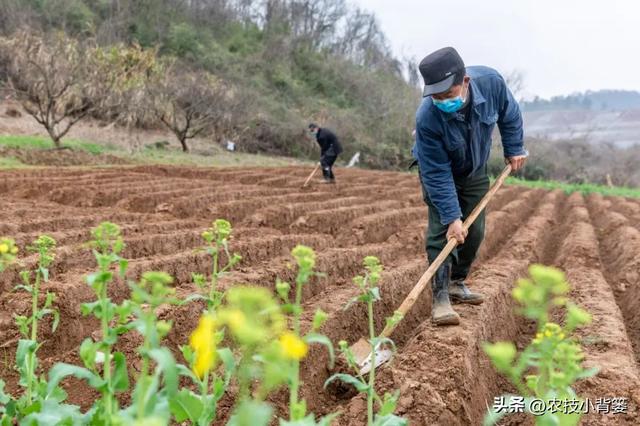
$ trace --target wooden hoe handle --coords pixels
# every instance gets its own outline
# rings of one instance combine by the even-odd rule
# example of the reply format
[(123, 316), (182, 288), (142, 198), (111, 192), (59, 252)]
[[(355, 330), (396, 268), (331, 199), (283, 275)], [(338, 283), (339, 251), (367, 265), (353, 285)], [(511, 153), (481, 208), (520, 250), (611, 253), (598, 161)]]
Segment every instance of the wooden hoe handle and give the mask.
[[(412, 307), (437, 270), (451, 252), (457, 246), (457, 240), (451, 237), (445, 247), (425, 272), (397, 310), (404, 316)], [(501, 174), (496, 180), (490, 189), (464, 222), (463, 226), (466, 231), (477, 218), (493, 196), (501, 186), (512, 170), (511, 165), (507, 165)], [(397, 325), (397, 323), (393, 325), (387, 325), (382, 332), (380, 336), (388, 337), (393, 331)]]
[(315, 174), (320, 166), (320, 163), (317, 163), (316, 166), (312, 172), (308, 177), (304, 183), (302, 187), (306, 187), (311, 179)]

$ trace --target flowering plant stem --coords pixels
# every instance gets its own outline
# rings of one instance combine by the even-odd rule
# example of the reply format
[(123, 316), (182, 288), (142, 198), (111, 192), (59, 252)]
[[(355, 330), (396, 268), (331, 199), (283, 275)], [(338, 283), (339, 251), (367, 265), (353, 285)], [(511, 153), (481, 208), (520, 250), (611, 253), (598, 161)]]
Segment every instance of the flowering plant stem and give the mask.
[[(48, 280), (48, 266), (53, 262), (54, 258), (51, 252), (55, 247), (55, 241), (50, 237), (43, 235), (34, 241), (34, 246), (28, 248), (32, 251), (38, 252), (38, 264), (35, 273), (35, 280), (33, 286), (29, 286), (29, 280), (30, 272), (25, 271), (21, 274), (25, 285), (20, 287), (30, 290), (32, 301), (30, 323), (31, 324), (30, 337), (31, 342), (35, 345), (34, 349), (28, 352), (26, 370), (27, 377), (26, 392), (28, 405), (32, 405), (34, 390), (34, 380), (36, 377), (37, 357), (36, 353), (38, 348), (37, 342), (38, 334), (38, 321), (45, 313), (49, 312), (49, 306), (53, 300), (53, 295), (47, 295), (47, 300), (44, 307), (40, 308), (38, 303), (41, 283)], [(56, 311), (51, 311), (54, 315), (54, 323), (53, 330), (56, 328), (58, 315)]]
[[(110, 303), (107, 294), (107, 286), (106, 284), (102, 286), (100, 297), (102, 311), (101, 322), (101, 329), (103, 338), (109, 334), (109, 319), (106, 313), (108, 311)], [(104, 363), (103, 376), (106, 383), (107, 389), (111, 389), (111, 349), (110, 345), (105, 344), (102, 348), (104, 356)], [(103, 393), (103, 397), (106, 417), (110, 418), (113, 412), (112, 401), (112, 394), (108, 391)]]
[[(369, 376), (367, 396), (367, 402), (368, 424), (370, 426), (373, 424), (373, 407), (375, 391), (374, 389), (375, 381), (375, 372), (376, 352), (375, 347), (372, 343), (371, 365), (373, 366), (370, 371)], [(370, 340), (373, 343), (376, 338), (374, 324), (373, 299), (369, 299), (367, 302)]]
[[(299, 394), (299, 375), (300, 361), (296, 358), (293, 362), (293, 373), (290, 388), (290, 420), (297, 420), (298, 392)], [(303, 281), (302, 283), (299, 277), (296, 281), (296, 291), (293, 320), (294, 332), (295, 336), (300, 336), (300, 317), (302, 309), (301, 304)]]
[[(119, 227), (111, 222), (104, 222), (92, 230), (93, 240), (88, 243), (93, 249), (93, 253), (97, 263), (99, 271), (87, 277), (87, 282), (96, 292), (98, 311), (89, 304), (82, 305), (86, 315), (91, 312), (100, 319), (102, 340), (95, 345), (101, 355), (103, 367), (102, 376), (105, 384), (101, 391), (102, 395), (104, 420), (110, 421), (117, 411), (118, 404), (114, 397), (115, 389), (113, 370), (114, 355), (112, 353), (112, 347), (116, 343), (118, 334), (124, 332), (119, 328), (120, 323), (126, 319), (127, 314), (118, 311), (122, 308), (112, 302), (108, 295), (109, 284), (114, 280), (114, 274), (110, 271), (114, 266), (118, 265), (120, 278), (124, 278), (128, 262), (119, 256), (124, 248), (124, 244)], [(118, 322), (115, 329), (110, 328), (110, 322), (118, 315)]]
[[(37, 271), (34, 285), (32, 293), (32, 305), (31, 328), (31, 340), (35, 342), (37, 341), (37, 335), (38, 321), (37, 317), (38, 307), (38, 296), (40, 285), (40, 271)], [(27, 372), (28, 376), (27, 380), (27, 399), (29, 406), (32, 402), (33, 379), (36, 373), (35, 368), (36, 356), (35, 351), (28, 353), (28, 367)]]
[[(349, 301), (347, 308), (354, 303), (361, 302), (367, 306), (369, 337), (369, 343), (372, 349), (370, 363), (371, 367), (369, 371), (368, 380), (361, 374), (361, 368), (346, 341), (343, 340), (339, 342), (340, 349), (346, 359), (348, 365), (354, 371), (355, 375), (339, 373), (332, 375), (325, 383), (325, 387), (336, 379), (352, 385), (360, 392), (365, 394), (367, 399), (367, 426), (396, 425), (406, 425), (408, 421), (393, 414), (395, 410), (399, 396), (399, 390), (392, 393), (387, 393), (381, 398), (375, 390), (375, 380), (376, 352), (382, 344), (389, 346), (391, 351), (395, 351), (395, 344), (389, 339), (375, 334), (374, 304), (381, 299), (378, 285), (383, 268), (378, 258), (368, 255), (364, 260), (364, 264), (366, 272), (364, 276), (357, 276), (353, 280), (360, 290), (360, 294)], [(396, 325), (402, 318), (402, 314), (395, 312), (393, 316), (386, 319), (387, 326)], [(378, 413), (374, 412), (374, 403), (379, 405)]]

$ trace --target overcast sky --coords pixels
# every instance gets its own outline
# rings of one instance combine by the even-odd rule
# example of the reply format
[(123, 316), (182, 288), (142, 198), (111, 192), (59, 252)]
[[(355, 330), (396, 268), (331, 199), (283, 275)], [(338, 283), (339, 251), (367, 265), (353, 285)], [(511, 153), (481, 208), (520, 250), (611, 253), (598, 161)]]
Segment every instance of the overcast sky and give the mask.
[(351, 0), (365, 9), (375, 12), (395, 52), (398, 57), (415, 56), (418, 61), (432, 51), (448, 45), (456, 47), (467, 65), (482, 64), (507, 72), (516, 69), (523, 71), (527, 97), (535, 94), (545, 97), (579, 91), (606, 89), (640, 90), (640, 0), (452, 0)]

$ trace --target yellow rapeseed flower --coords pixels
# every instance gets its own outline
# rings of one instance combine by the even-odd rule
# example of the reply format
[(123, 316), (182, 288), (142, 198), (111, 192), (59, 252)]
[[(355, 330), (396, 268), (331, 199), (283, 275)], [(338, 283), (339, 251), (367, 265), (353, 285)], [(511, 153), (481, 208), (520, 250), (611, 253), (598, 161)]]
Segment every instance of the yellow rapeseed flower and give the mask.
[(246, 317), (242, 311), (238, 309), (234, 309), (227, 312), (226, 320), (230, 327), (236, 332), (244, 327), (246, 321)]
[(305, 357), (308, 351), (308, 345), (296, 335), (290, 332), (288, 332), (282, 335), (281, 335), (279, 340), (284, 353), (287, 358), (295, 360), (300, 360)]
[(215, 362), (216, 346), (214, 333), (216, 325), (213, 316), (209, 314), (205, 314), (200, 319), (198, 326), (190, 336), (190, 345), (194, 352), (195, 358), (193, 368), (194, 373), (199, 377), (203, 378), (207, 372), (213, 368)]
[(9, 247), (8, 245), (3, 243), (4, 244), (0, 244), (0, 254), (5, 254), (9, 252)]

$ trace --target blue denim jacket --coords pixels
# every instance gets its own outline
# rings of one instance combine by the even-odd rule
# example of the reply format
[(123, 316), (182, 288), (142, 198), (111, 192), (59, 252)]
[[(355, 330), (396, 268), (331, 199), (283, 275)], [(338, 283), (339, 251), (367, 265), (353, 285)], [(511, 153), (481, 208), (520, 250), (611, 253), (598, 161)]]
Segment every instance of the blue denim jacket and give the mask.
[(491, 136), (496, 123), (500, 131), (505, 157), (528, 155), (523, 145), (523, 122), (519, 107), (503, 78), (498, 72), (488, 67), (480, 66), (466, 67), (467, 75), (471, 77), (470, 86), (472, 97), (472, 112), (469, 126), (461, 113), (444, 113), (433, 104), (431, 97), (426, 97), (418, 109), (416, 116), (416, 142), (411, 152), (418, 162), (423, 188), (438, 211), (442, 224), (446, 225), (462, 217), (453, 177), (471, 176), (484, 167), (489, 158), (492, 140)]

